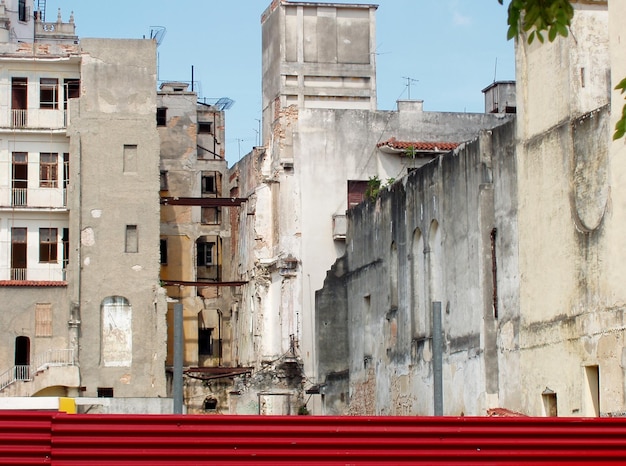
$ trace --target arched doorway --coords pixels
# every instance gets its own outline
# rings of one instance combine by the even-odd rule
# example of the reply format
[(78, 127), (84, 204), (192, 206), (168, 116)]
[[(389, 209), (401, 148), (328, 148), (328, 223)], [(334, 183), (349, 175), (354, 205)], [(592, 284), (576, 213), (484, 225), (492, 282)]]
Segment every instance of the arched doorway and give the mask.
[(15, 375), (17, 380), (30, 380), (30, 339), (25, 336), (18, 336), (15, 340), (15, 359), (14, 361), (16, 369), (16, 373)]

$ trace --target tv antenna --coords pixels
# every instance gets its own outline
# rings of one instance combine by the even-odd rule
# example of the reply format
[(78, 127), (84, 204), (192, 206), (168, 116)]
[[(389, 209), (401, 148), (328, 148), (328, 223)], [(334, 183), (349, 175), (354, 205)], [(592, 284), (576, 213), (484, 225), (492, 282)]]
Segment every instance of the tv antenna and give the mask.
[(408, 90), (408, 100), (411, 100), (411, 84), (415, 82), (418, 82), (419, 80), (408, 77), (403, 77), (407, 82), (406, 86)]
[(150, 26), (150, 39), (155, 40), (156, 43), (158, 47), (162, 42), (165, 36), (166, 32), (166, 28), (162, 26)]

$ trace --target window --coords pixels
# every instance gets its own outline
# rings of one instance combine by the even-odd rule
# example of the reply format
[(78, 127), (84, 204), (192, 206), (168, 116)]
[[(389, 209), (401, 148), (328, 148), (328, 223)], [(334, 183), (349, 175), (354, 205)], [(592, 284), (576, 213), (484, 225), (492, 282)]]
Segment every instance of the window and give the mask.
[(27, 206), (28, 182), (28, 156), (26, 152), (12, 152), (12, 206)]
[(19, 0), (18, 5), (18, 20), (22, 22), (27, 22), (28, 20), (28, 10), (26, 6), (26, 0)]
[(198, 133), (201, 134), (212, 134), (212, 123), (210, 122), (198, 122)]
[(217, 194), (216, 176), (215, 172), (202, 172), (202, 194)]
[(348, 190), (347, 205), (348, 209), (362, 202), (365, 198), (365, 193), (368, 187), (368, 181), (354, 180), (348, 180)]
[(58, 79), (54, 78), (40, 78), (40, 108), (45, 109), (58, 109)]
[(125, 252), (130, 253), (138, 253), (138, 236), (137, 225), (126, 225), (125, 248)]
[(58, 154), (54, 153), (40, 153), (40, 187), (57, 188), (58, 172)]
[(199, 242), (197, 245), (198, 250), (197, 257), (197, 266), (210, 266), (214, 264), (214, 252), (215, 242)]
[(160, 191), (168, 191), (168, 171), (164, 170), (160, 170)]
[(27, 280), (27, 228), (15, 227), (11, 229), (11, 280)]
[(166, 126), (167, 118), (167, 108), (163, 107), (159, 107), (161, 108), (157, 108), (156, 118), (157, 124), (157, 126)]
[(212, 328), (198, 328), (198, 351), (199, 355), (209, 356), (213, 355), (212, 340)]
[(160, 239), (160, 264), (162, 264), (166, 265), (167, 263), (167, 254), (168, 250), (167, 245), (167, 239)]
[(215, 225), (220, 224), (221, 220), (221, 212), (220, 207), (201, 207), (201, 223), (206, 224)]
[(97, 390), (97, 395), (98, 397), (102, 397), (113, 398), (114, 396), (114, 389), (111, 387), (98, 387)]
[(124, 173), (136, 173), (138, 165), (138, 145), (123, 145), (123, 169)]
[(80, 80), (75, 78), (71, 78), (69, 79), (65, 79), (64, 82), (65, 91), (64, 98), (64, 109), (68, 109), (67, 108), (68, 99), (80, 97)]
[(39, 263), (57, 263), (57, 228), (39, 228), (39, 240), (40, 244), (39, 249)]
[(35, 307), (35, 337), (52, 337), (52, 308), (50, 303), (37, 303)]

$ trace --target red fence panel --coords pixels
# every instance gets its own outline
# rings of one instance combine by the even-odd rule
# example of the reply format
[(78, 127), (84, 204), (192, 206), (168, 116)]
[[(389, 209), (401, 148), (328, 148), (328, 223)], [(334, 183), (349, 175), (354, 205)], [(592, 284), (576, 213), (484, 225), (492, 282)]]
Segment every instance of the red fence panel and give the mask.
[(0, 464), (39, 464), (95, 466), (142, 466), (219, 464), (224, 465), (251, 464), (266, 465), (376, 465), (427, 464), (431, 465), (594, 464), (626, 464), (626, 418), (582, 418), (413, 417), (221, 416), (139, 415), (71, 415), (60, 413), (0, 411)]
[(605, 418), (595, 419), (563, 418), (376, 417), (252, 416), (73, 415), (57, 414), (53, 423), (53, 465), (129, 465), (140, 466), (217, 464), (311, 465), (460, 464), (597, 464), (626, 462), (626, 419)]
[(13, 465), (32, 465), (51, 464), (51, 426), (54, 413), (39, 412), (0, 411), (0, 464)]

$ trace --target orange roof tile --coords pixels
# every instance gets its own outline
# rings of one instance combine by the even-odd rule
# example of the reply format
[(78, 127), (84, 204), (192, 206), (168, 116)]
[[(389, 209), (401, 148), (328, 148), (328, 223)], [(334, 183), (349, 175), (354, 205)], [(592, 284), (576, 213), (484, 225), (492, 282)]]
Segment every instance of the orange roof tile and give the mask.
[(24, 280), (0, 280), (0, 287), (63, 287), (67, 286), (67, 281), (46, 281)]
[(461, 143), (438, 141), (440, 142), (412, 141), (397, 141), (394, 136), (388, 140), (377, 144), (377, 147), (381, 147), (386, 146), (393, 149), (400, 150), (407, 150), (412, 149), (416, 151), (441, 152), (448, 152), (458, 147)]

